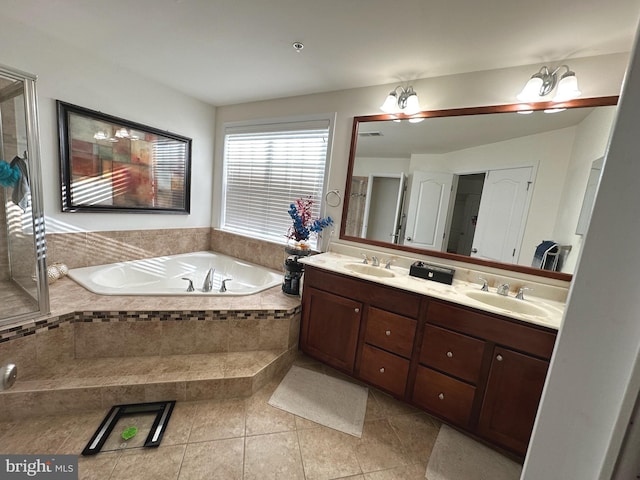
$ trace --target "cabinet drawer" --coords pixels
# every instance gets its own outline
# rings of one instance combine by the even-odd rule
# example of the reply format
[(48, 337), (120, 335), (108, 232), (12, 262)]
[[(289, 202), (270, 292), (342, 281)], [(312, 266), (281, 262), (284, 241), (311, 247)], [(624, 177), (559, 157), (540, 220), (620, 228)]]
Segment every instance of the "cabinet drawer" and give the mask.
[(484, 341), (448, 330), (427, 324), (425, 326), (420, 357), (420, 362), (429, 366), (473, 383), (477, 383), (481, 367), (485, 345)]
[(360, 365), (360, 378), (382, 388), (399, 396), (404, 396), (409, 367), (409, 361), (405, 359), (368, 345), (364, 345)]
[(405, 357), (410, 359), (413, 348), (414, 338), (417, 322), (412, 319), (372, 307), (368, 311), (368, 317), (365, 338), (365, 342)]
[(413, 396), (413, 401), (424, 408), (445, 418), (460, 426), (468, 425), (475, 393), (475, 387), (427, 368), (419, 366), (417, 371)]
[(377, 283), (333, 273), (306, 264), (304, 284), (308, 286), (343, 296), (347, 295), (351, 299), (370, 305), (376, 306), (385, 310), (392, 311), (398, 314), (413, 318), (417, 318), (420, 312), (421, 296), (417, 294), (394, 288), (383, 286)]

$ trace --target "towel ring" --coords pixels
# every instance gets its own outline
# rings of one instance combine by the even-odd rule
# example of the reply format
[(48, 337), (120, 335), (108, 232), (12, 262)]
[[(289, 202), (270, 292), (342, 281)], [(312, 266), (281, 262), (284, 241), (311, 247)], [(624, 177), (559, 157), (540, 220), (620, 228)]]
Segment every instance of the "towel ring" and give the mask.
[[(342, 199), (341, 198), (341, 194), (340, 196), (339, 190), (335, 189), (335, 190), (328, 191), (325, 196), (325, 200), (327, 205), (331, 207), (336, 207), (340, 205)], [(334, 198), (329, 196), (333, 194), (336, 198), (331, 201), (330, 202), (330, 198)]]

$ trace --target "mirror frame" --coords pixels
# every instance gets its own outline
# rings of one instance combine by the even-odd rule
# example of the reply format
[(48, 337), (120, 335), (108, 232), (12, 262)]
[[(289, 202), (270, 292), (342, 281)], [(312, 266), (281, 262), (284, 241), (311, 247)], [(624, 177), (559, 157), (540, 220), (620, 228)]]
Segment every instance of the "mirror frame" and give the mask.
[(573, 274), (538, 269), (528, 266), (490, 261), (468, 256), (433, 250), (422, 249), (403, 245), (399, 245), (347, 235), (345, 234), (347, 214), (351, 190), (351, 181), (353, 173), (359, 128), (360, 124), (368, 122), (415, 118), (430, 118), (507, 113), (531, 110), (535, 111), (551, 108), (573, 108), (607, 106), (615, 106), (618, 102), (619, 96), (607, 96), (572, 100), (560, 103), (548, 102), (541, 102), (525, 104), (511, 104), (439, 110), (423, 111), (415, 115), (409, 116), (402, 114), (384, 114), (353, 117), (353, 123), (349, 157), (339, 238), (342, 240), (412, 253), (440, 258), (510, 271), (566, 281), (571, 281)]

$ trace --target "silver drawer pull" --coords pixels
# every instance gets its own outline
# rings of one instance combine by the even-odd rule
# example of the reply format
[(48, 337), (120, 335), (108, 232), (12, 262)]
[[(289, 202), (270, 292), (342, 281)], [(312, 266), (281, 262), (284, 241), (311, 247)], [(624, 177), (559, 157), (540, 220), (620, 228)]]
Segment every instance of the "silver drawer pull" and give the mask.
[(439, 393), (438, 397), (440, 400), (444, 400), (445, 397), (444, 393)]
[(360, 310), (359, 308), (355, 308), (354, 310), (357, 314)]
[(453, 352), (449, 351), (447, 351), (446, 355), (448, 358), (452, 358), (453, 356)]
[(379, 370), (380, 373), (384, 373), (385, 372), (385, 368), (383, 367), (382, 366)]
[(503, 360), (503, 356), (499, 354), (496, 356), (496, 360), (498, 361), (502, 361)]
[(385, 332), (386, 336), (390, 336), (391, 335), (391, 331), (390, 330), (386, 330)]

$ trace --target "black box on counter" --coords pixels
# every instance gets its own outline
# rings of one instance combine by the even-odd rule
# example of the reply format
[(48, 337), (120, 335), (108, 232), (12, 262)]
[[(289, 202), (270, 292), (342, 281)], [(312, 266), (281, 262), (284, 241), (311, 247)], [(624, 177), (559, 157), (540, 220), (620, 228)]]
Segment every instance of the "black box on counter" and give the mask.
[(452, 284), (455, 271), (454, 269), (446, 268), (426, 263), (419, 261), (415, 261), (410, 268), (409, 275), (433, 281), (450, 285)]

